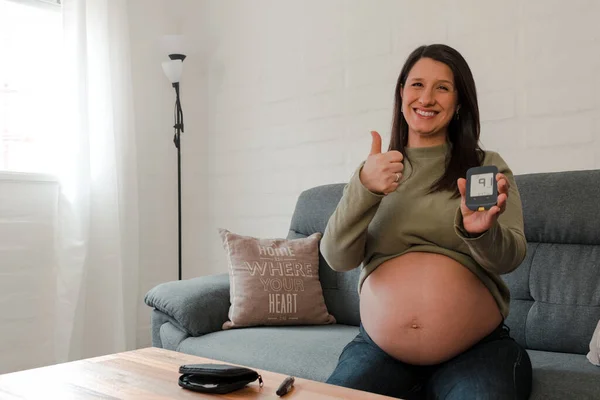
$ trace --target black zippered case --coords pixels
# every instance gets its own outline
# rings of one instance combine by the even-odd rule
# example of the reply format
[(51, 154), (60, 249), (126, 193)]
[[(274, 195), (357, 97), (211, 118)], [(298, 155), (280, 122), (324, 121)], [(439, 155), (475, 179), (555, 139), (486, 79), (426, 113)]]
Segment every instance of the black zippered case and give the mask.
[(260, 387), (264, 386), (261, 375), (257, 371), (247, 368), (224, 364), (205, 363), (207, 364), (188, 364), (180, 366), (179, 373), (182, 374), (179, 378), (179, 386), (193, 391), (206, 393), (223, 394), (238, 390), (244, 387), (248, 384), (258, 379)]

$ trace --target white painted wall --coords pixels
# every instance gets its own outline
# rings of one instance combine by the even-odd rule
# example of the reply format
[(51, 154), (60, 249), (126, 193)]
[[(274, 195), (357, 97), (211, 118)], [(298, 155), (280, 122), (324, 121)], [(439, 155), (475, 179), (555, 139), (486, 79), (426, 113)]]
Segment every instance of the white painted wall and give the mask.
[(58, 184), (43, 176), (0, 173), (0, 364), (0, 374), (50, 364), (54, 358), (54, 345), (53, 341), (54, 323), (55, 276), (54, 237), (56, 208), (58, 197)]
[(368, 155), (371, 129), (377, 130), (389, 141), (395, 83), (405, 58), (418, 45), (439, 42), (453, 46), (465, 56), (476, 78), (482, 118), (482, 143), (485, 148), (499, 151), (516, 173), (600, 168), (600, 54), (596, 45), (600, 39), (600, 2), (593, 0), (507, 0), (500, 2), (473, 0), (434, 0), (426, 2), (387, 0), (209, 0), (187, 4), (184, 32), (198, 38), (197, 24), (208, 22), (211, 49), (206, 55), (208, 92), (186, 103), (188, 109), (200, 110), (206, 107), (207, 129), (197, 125), (190, 129), (207, 140), (207, 148), (193, 147), (188, 152), (206, 159), (207, 181), (189, 177), (185, 184), (208, 188), (187, 203), (208, 203), (206, 218), (193, 221), (201, 227), (186, 239), (204, 248), (185, 268), (190, 276), (226, 271), (226, 263), (216, 229), (221, 226), (243, 234), (267, 237), (286, 235), (297, 196), (303, 190), (316, 185), (347, 181), (359, 162)]

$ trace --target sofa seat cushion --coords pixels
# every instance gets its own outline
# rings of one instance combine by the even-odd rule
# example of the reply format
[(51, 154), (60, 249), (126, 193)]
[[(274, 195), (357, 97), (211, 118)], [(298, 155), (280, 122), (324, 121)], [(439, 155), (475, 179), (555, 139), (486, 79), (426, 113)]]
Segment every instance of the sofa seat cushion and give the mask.
[(325, 381), (334, 370), (342, 350), (358, 333), (358, 327), (338, 324), (333, 325), (301, 326), (257, 327), (226, 330), (208, 334), (198, 337), (190, 337), (182, 341), (177, 350), (184, 353), (247, 366), (319, 381)]
[(528, 350), (533, 368), (533, 386), (530, 400), (577, 399), (600, 399), (600, 368), (593, 365), (587, 360), (585, 355)]
[[(319, 381), (325, 381), (333, 371), (344, 346), (358, 334), (358, 327), (338, 324), (333, 325), (315, 326), (257, 327), (226, 330), (208, 334), (198, 337), (188, 337), (179, 344), (177, 351), (223, 361)], [(533, 386), (530, 400), (577, 399), (597, 399), (600, 392), (600, 368), (593, 365), (587, 360), (585, 355), (528, 350), (533, 368)]]

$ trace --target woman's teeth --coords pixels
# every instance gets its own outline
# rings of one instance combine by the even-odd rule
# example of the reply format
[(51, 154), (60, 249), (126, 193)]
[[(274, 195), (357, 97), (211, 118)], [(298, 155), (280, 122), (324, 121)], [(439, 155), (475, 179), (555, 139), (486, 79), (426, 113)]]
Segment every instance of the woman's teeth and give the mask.
[(425, 117), (431, 117), (435, 115), (437, 113), (433, 112), (427, 112), (420, 110), (417, 109), (416, 112), (418, 114)]

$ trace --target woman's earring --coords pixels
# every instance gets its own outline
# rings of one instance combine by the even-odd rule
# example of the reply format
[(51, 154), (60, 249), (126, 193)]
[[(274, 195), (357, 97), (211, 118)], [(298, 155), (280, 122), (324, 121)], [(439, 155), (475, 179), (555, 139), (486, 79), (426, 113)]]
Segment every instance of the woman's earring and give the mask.
[(455, 119), (458, 120), (459, 120), (459, 114), (457, 110), (455, 114)]

